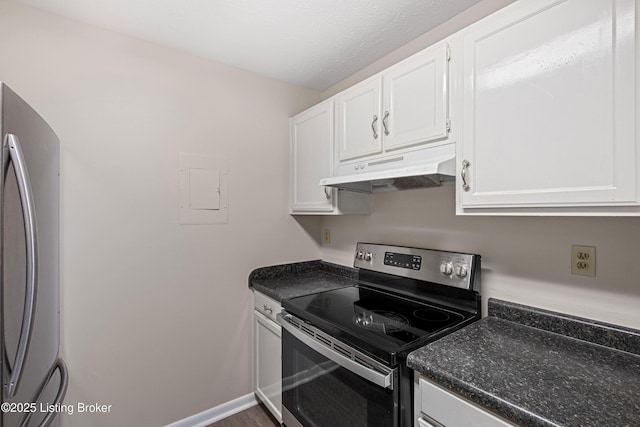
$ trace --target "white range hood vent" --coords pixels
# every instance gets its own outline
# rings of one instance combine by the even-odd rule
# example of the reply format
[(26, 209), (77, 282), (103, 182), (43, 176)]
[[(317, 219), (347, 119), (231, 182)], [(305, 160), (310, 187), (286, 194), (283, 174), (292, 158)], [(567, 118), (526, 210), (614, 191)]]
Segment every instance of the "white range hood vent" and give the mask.
[(321, 179), (319, 185), (333, 187), (343, 190), (364, 193), (372, 193), (419, 188), (439, 187), (444, 184), (455, 180), (455, 154), (449, 156), (395, 169), (383, 170)]

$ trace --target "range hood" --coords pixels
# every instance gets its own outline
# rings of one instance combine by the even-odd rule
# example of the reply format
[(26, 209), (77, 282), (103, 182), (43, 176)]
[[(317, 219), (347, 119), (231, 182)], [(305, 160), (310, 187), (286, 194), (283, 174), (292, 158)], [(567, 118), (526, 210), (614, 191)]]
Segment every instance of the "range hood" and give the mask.
[[(455, 180), (455, 154), (453, 152), (443, 157), (434, 158), (416, 163), (412, 163), (401, 167), (363, 172), (351, 175), (338, 176), (321, 179), (319, 184), (344, 190), (363, 193), (372, 193), (419, 188), (438, 187), (444, 184)], [(370, 162), (371, 169), (375, 169), (375, 162)], [(367, 164), (364, 163), (366, 169)]]

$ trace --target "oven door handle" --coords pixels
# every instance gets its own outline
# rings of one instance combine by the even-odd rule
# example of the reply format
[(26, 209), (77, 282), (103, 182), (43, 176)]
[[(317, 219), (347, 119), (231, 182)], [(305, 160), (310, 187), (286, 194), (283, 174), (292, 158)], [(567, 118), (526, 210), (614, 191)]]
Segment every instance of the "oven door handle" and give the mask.
[(353, 373), (381, 387), (393, 390), (394, 386), (393, 380), (396, 369), (387, 368), (388, 372), (382, 373), (363, 365), (337, 352), (323, 344), (301, 331), (286, 320), (287, 315), (278, 314), (277, 318), (283, 328), (301, 342), (320, 354)]

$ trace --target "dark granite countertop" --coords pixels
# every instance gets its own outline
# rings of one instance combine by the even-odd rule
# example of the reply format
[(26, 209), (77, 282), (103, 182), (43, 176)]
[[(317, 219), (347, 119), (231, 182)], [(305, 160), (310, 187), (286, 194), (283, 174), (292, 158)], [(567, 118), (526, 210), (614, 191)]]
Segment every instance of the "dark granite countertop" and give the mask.
[(287, 264), (259, 268), (251, 272), (249, 276), (249, 287), (254, 289), (278, 301), (289, 298), (315, 293), (326, 290), (352, 286), (356, 283), (358, 270), (318, 260)]
[(407, 365), (427, 378), (492, 411), (516, 424), (531, 426), (640, 426), (640, 331), (497, 300), (490, 299), (488, 317), (413, 352), (408, 356)]

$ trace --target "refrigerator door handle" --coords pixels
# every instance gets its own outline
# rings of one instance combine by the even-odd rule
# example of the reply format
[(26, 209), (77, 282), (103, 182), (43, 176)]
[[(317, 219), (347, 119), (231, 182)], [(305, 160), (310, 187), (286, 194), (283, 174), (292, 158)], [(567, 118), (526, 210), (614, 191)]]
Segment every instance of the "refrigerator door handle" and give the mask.
[[(40, 399), (41, 395), (53, 376), (56, 370), (60, 370), (60, 385), (57, 394), (53, 403), (47, 405), (48, 408), (59, 408), (66, 393), (68, 382), (68, 370), (62, 358), (57, 358), (38, 388), (31, 402), (36, 404)], [(48, 427), (58, 413), (54, 410), (49, 410), (44, 418), (39, 425), (39, 427)], [(18, 425), (20, 427), (26, 427), (28, 424), (34, 411), (26, 411)]]
[[(4, 143), (5, 157), (13, 163), (18, 186), (24, 220), (26, 247), (27, 275), (24, 307), (21, 330), (14, 365), (8, 367), (10, 371), (10, 378), (4, 386), (6, 398), (10, 399), (14, 397), (20, 381), (32, 331), (35, 311), (35, 302), (38, 279), (38, 253), (35, 208), (31, 186), (21, 146), (18, 137), (13, 134), (7, 134)], [(4, 165), (8, 169), (8, 161)], [(4, 175), (9, 171), (5, 168)]]

